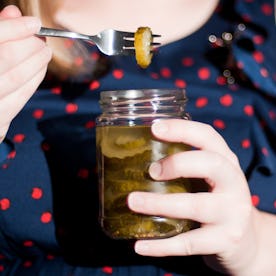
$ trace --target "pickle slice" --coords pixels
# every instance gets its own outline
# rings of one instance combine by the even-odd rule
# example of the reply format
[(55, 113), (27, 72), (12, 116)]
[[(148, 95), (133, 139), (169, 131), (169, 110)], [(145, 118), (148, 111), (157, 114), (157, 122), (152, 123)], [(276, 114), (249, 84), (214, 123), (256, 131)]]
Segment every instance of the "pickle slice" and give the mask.
[(150, 65), (152, 58), (153, 54), (152, 53), (152, 45), (151, 45), (153, 40), (152, 33), (151, 29), (148, 27), (139, 27), (135, 33), (134, 39), (134, 43), (136, 59), (138, 65), (142, 68), (146, 68)]
[(139, 127), (135, 128), (135, 132), (132, 128), (126, 127), (114, 128), (110, 127), (107, 132), (103, 132), (101, 136), (101, 144), (100, 142), (101, 150), (103, 155), (109, 158), (116, 158), (123, 159), (127, 157), (131, 157), (145, 152), (151, 150), (151, 137), (149, 132), (145, 128)]

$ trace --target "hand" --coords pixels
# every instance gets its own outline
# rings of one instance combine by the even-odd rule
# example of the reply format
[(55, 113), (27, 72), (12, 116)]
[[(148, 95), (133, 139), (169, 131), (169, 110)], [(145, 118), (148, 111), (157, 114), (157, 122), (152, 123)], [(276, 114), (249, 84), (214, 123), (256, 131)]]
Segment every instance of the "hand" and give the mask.
[(6, 6), (0, 13), (0, 62), (0, 143), (4, 138), (9, 127), (10, 123), (17, 114), (23, 107), (36, 90), (38, 86), (44, 78), (47, 69), (47, 65), (51, 58), (51, 51), (44, 41), (34, 35), (40, 28), (40, 22), (37, 18), (31, 17), (23, 17), (17, 7), (13, 6)]
[(152, 256), (183, 255), (206, 255), (205, 259), (213, 268), (226, 271), (232, 275), (243, 272), (248, 267), (255, 256), (257, 251), (256, 246), (257, 242), (256, 232), (256, 220), (258, 211), (252, 205), (248, 185), (237, 158), (219, 134), (212, 128), (206, 124), (183, 120), (172, 119), (158, 122), (152, 126), (153, 135), (158, 139), (171, 142), (182, 142), (198, 149), (172, 155), (151, 165), (149, 171), (151, 177), (157, 180), (165, 180), (183, 177), (204, 179), (210, 188), (209, 192), (173, 194), (163, 194), (140, 192), (132, 192), (128, 198), (128, 205), (134, 212), (194, 220), (200, 223), (201, 227), (170, 238), (157, 240), (141, 240), (136, 242), (135, 250), (138, 254)]

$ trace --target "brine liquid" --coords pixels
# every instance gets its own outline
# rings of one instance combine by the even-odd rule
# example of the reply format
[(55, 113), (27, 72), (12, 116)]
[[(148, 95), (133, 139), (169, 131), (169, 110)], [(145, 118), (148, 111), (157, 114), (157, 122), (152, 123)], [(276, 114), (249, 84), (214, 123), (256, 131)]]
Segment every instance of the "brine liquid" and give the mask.
[(126, 203), (128, 194), (133, 191), (147, 191), (161, 193), (180, 193), (190, 191), (190, 184), (188, 179), (181, 179), (166, 181), (155, 181), (148, 175), (148, 168), (151, 163), (171, 154), (181, 151), (185, 151), (191, 148), (183, 144), (175, 143), (166, 143), (155, 140), (151, 134), (150, 126), (99, 126), (97, 129), (97, 144), (101, 210), (100, 218), (103, 229), (111, 237), (119, 239), (141, 239), (169, 237), (189, 229), (191, 222), (184, 220), (144, 215), (131, 212)]

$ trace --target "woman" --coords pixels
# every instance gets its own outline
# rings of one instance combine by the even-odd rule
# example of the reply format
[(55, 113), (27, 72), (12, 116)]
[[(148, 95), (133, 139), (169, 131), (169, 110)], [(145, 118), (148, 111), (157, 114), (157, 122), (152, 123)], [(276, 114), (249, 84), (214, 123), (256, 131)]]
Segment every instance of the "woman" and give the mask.
[[(81, 1), (64, 0), (54, 4), (50, 1), (1, 1), (0, 72), (0, 134), (1, 138), (0, 205), (0, 269), (4, 275), (69, 275), (107, 275), (197, 275), (225, 273), (229, 275), (274, 275), (276, 270), (274, 259), (275, 250), (273, 233), (276, 226), (274, 213), (275, 187), (275, 126), (276, 112), (275, 57), (273, 53), (276, 35), (272, 1), (182, 1), (138, 1), (129, 5), (129, 1)], [(133, 211), (144, 213), (188, 218), (200, 222), (200, 228), (163, 240), (137, 241), (134, 246), (127, 242), (111, 240), (103, 234), (97, 223), (97, 178), (95, 173), (94, 120), (100, 111), (98, 104), (99, 92), (105, 90), (141, 88), (146, 88), (186, 88), (189, 103), (187, 107), (193, 118), (193, 122), (171, 120), (154, 124), (151, 130), (156, 137), (167, 141), (188, 143), (199, 150), (178, 154), (151, 165), (149, 172), (154, 179), (169, 179), (187, 177), (203, 179), (209, 186), (209, 192), (192, 194), (160, 195), (135, 192), (129, 195), (128, 204)], [(59, 27), (90, 34), (109, 28), (133, 31), (139, 26), (150, 26), (154, 33), (162, 33), (161, 46), (148, 69), (144, 70), (138, 67), (133, 57), (104, 57), (94, 47), (59, 39), (42, 39), (35, 36), (41, 25), (52, 27)], [(49, 62), (49, 74), (45, 77)]]

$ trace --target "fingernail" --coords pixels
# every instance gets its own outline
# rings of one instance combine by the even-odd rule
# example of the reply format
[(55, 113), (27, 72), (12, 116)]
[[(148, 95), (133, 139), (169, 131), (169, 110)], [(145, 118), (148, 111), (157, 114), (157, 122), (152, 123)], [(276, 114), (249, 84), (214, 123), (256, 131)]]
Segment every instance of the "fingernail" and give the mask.
[(155, 179), (156, 178), (157, 178), (161, 175), (162, 171), (162, 167), (160, 163), (159, 162), (155, 162), (151, 164), (149, 168), (149, 172), (151, 177)]
[(142, 255), (148, 252), (149, 248), (148, 243), (146, 242), (136, 242), (134, 248), (135, 252), (139, 254), (143, 254)]
[(158, 134), (163, 134), (167, 132), (168, 132), (168, 127), (166, 122), (158, 121), (160, 122), (157, 122), (152, 125), (152, 129), (153, 133)]
[(143, 196), (140, 195), (134, 192), (135, 193), (131, 193), (128, 197), (128, 201), (127, 199), (128, 206), (132, 209), (136, 210), (140, 208), (142, 206), (144, 206), (144, 200)]

